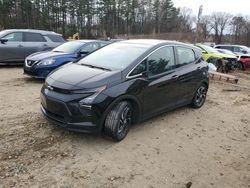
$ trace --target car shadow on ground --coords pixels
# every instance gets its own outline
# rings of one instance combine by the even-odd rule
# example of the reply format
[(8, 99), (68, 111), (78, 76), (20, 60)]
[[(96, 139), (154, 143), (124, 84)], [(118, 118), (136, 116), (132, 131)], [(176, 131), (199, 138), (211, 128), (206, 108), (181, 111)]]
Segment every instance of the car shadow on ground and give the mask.
[[(102, 146), (107, 144), (110, 145), (114, 144), (115, 142), (112, 138), (108, 137), (103, 133), (97, 134), (93, 134), (85, 133), (70, 131), (66, 129), (52, 123), (48, 123), (51, 128), (52, 126), (55, 130), (59, 131), (63, 131), (73, 140), (77, 139), (76, 140), (82, 144), (97, 144), (97, 146), (100, 142)], [(194, 110), (187, 105), (182, 107), (181, 107), (168, 112), (165, 112), (146, 120), (139, 123), (135, 124), (132, 125), (128, 134), (128, 135), (132, 133), (133, 132), (145, 131), (145, 129), (149, 129), (152, 125), (153, 123), (161, 121), (162, 119), (171, 118), (172, 115), (177, 114), (182, 114), (190, 110), (190, 111)], [(128, 139), (130, 138), (124, 138), (126, 139), (124, 140)], [(150, 132), (147, 133), (150, 134)]]

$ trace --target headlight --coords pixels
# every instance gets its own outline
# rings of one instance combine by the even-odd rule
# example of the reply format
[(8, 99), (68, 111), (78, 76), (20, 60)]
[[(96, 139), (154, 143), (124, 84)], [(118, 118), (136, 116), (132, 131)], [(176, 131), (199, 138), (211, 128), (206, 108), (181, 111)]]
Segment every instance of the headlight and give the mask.
[(89, 96), (83, 99), (79, 102), (79, 105), (82, 106), (82, 105), (85, 106), (87, 104), (92, 104), (92, 103), (97, 96), (103, 91), (106, 89), (106, 85), (102, 86), (101, 87), (88, 90), (76, 90), (72, 93), (79, 94), (90, 94)]
[(49, 65), (55, 63), (55, 60), (53, 59), (47, 59), (43, 60), (36, 65)]

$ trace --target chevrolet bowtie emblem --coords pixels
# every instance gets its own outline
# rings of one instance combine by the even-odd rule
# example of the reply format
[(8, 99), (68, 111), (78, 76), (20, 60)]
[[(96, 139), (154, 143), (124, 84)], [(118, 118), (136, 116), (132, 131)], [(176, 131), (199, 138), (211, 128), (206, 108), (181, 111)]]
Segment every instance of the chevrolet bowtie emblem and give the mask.
[(52, 86), (48, 86), (46, 87), (50, 90), (53, 90), (53, 87)]

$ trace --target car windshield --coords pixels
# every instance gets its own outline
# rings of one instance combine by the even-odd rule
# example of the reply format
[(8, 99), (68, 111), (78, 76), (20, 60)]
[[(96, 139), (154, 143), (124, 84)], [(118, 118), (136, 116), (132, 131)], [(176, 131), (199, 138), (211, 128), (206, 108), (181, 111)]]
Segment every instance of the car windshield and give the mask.
[(116, 70), (122, 70), (124, 69), (141, 55), (148, 50), (151, 45), (150, 46), (145, 44), (137, 44), (126, 42), (118, 42), (109, 45), (87, 56), (78, 62), (79, 64), (92, 65), (90, 66), (102, 67), (107, 69)]
[(209, 46), (205, 45), (197, 45), (199, 46), (205, 50), (206, 51), (210, 53), (217, 53), (219, 52), (215, 49)]
[(52, 51), (55, 52), (72, 53), (77, 53), (75, 52), (85, 44), (83, 42), (75, 41), (70, 41), (72, 42), (67, 42), (53, 49)]
[(236, 55), (234, 53), (228, 50), (219, 49), (215, 49), (219, 52), (225, 54)]

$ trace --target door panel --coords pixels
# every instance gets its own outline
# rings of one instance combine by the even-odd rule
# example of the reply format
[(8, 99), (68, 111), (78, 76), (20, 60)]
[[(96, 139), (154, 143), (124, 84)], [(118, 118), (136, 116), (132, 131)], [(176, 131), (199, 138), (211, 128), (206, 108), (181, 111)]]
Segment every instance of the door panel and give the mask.
[(144, 112), (145, 116), (150, 116), (161, 111), (163, 111), (174, 106), (175, 106), (176, 101), (176, 97), (178, 94), (178, 71), (171, 71), (165, 75), (149, 79), (148, 80), (148, 85), (145, 90), (144, 93)]
[(201, 69), (200, 71), (201, 65), (198, 64), (200, 60), (196, 59), (194, 51), (192, 49), (181, 47), (176, 47), (176, 52), (178, 60), (179, 82), (179, 98), (178, 103), (185, 103), (191, 100), (193, 96), (195, 91), (197, 88), (200, 81), (200, 78), (202, 78), (201, 73)]
[(199, 82), (200, 84), (200, 78), (202, 78), (203, 77), (199, 74), (201, 73), (199, 64), (192, 64), (181, 68), (179, 71), (179, 93), (181, 97), (180, 98), (179, 102), (182, 103), (183, 103), (192, 99), (194, 94), (194, 90), (195, 92), (198, 87)]
[(41, 34), (37, 33), (25, 32), (24, 35), (24, 41), (23, 45), (25, 50), (25, 54), (24, 52), (23, 57), (24, 59), (28, 56), (36, 52), (45, 50), (46, 48), (50, 48), (49, 47), (46, 40)]
[(148, 85), (144, 91), (144, 112), (145, 116), (150, 116), (158, 112), (171, 107), (174, 105), (177, 90), (176, 89), (178, 81), (178, 71), (175, 70), (176, 66), (175, 61), (175, 56), (173, 47), (169, 46), (161, 48), (157, 50), (149, 56), (147, 60), (148, 78), (147, 77)]
[(1, 42), (0, 47), (0, 61), (18, 61), (23, 60), (22, 57), (23, 52), (24, 54), (24, 49), (22, 44), (23, 36), (22, 32), (11, 32), (13, 33), (9, 33), (3, 37), (1, 38), (9, 40), (7, 42), (3, 44)]

